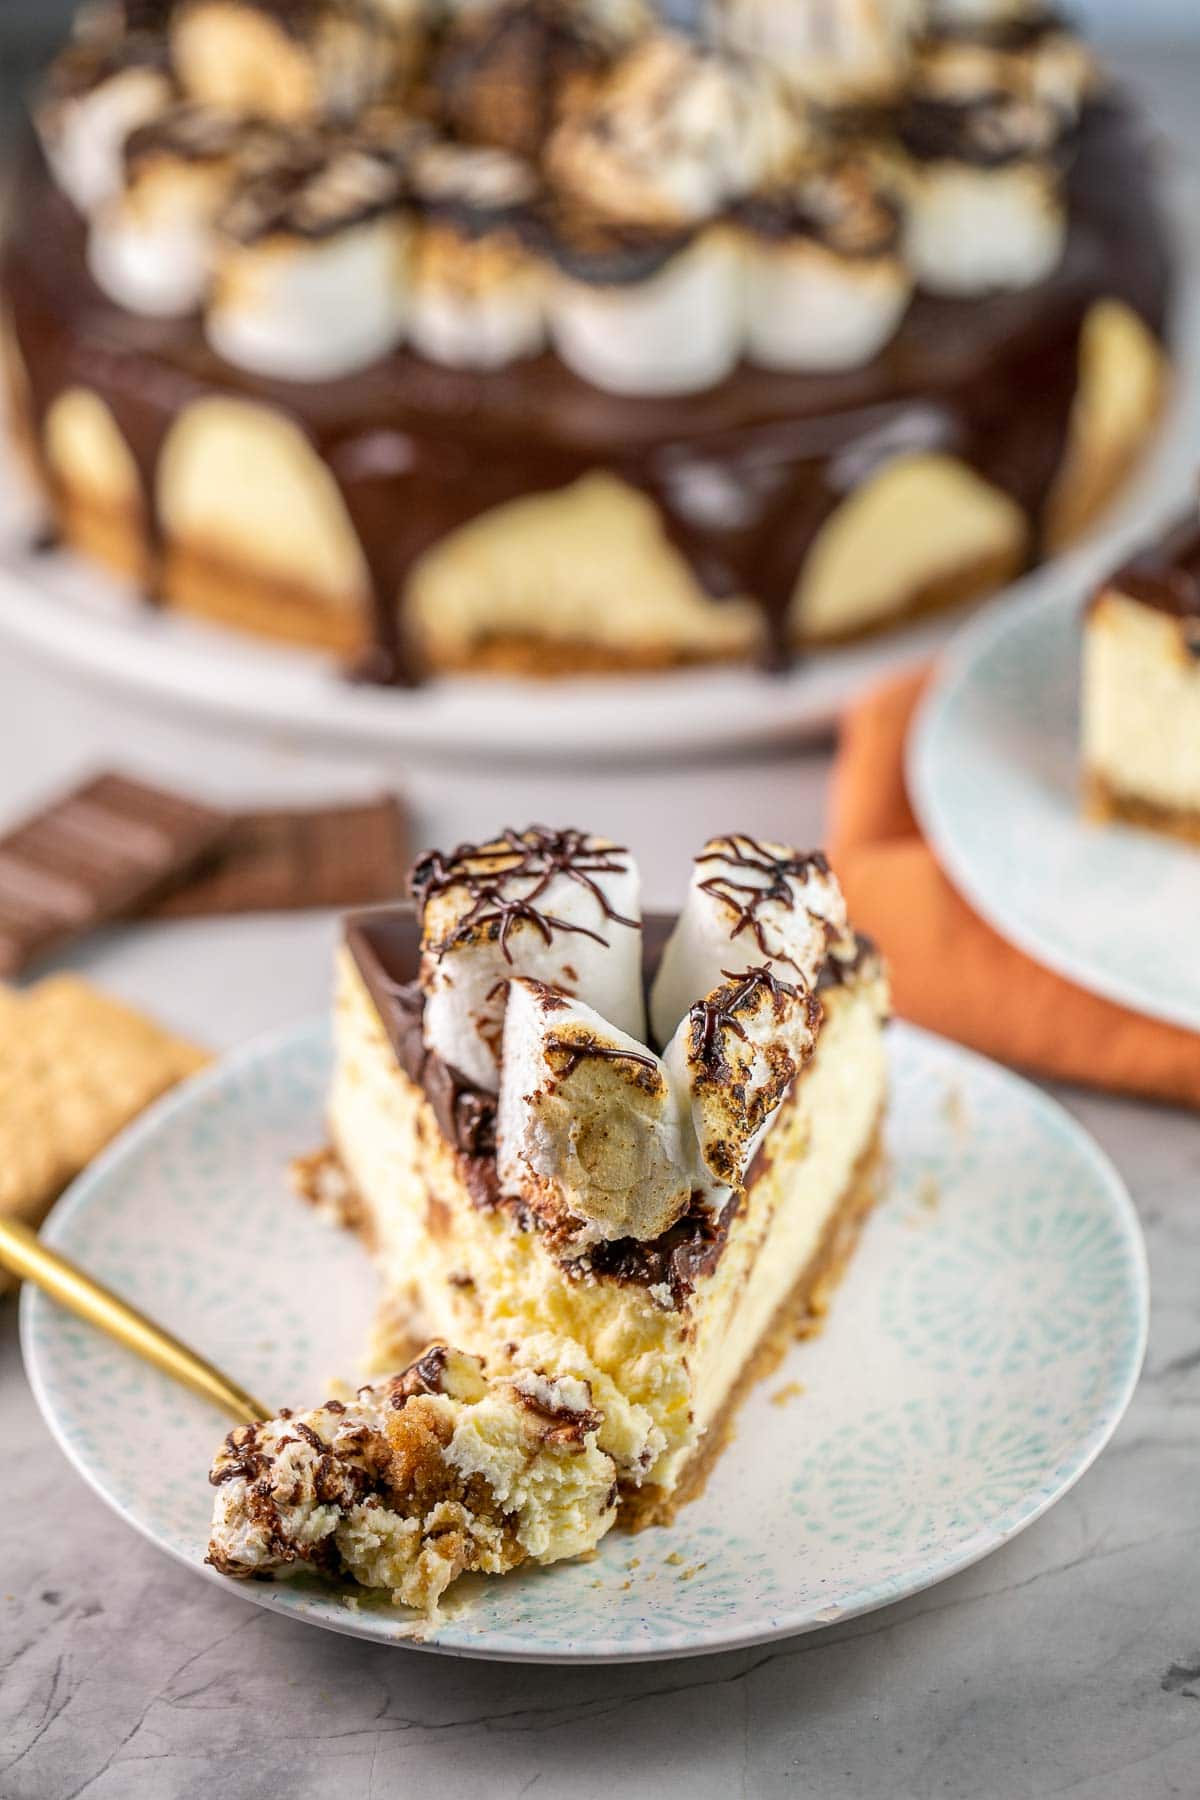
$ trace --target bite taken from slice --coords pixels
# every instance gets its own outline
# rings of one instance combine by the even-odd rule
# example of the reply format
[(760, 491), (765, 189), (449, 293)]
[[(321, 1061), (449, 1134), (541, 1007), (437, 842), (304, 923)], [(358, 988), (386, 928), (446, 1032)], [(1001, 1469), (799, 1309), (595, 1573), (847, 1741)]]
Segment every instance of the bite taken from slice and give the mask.
[[(233, 1429), (216, 1455), (209, 1478), (216, 1491), (207, 1562), (232, 1578), (288, 1575), (306, 1567), (388, 1593), (394, 1601), (432, 1614), (450, 1586), (464, 1573), (502, 1574), (526, 1562), (547, 1564), (592, 1550), (617, 1518), (619, 1461), (602, 1446), (606, 1425), (587, 1377), (549, 1340), (493, 1372), (478, 1358), (436, 1342), (400, 1374), (305, 1412), (284, 1411), (275, 1419)], [(611, 1428), (619, 1450), (625, 1446), (619, 1421)]]
[(843, 898), (823, 856), (736, 833), (702, 845), (680, 918), (641, 914), (638, 873), (630, 850), (584, 831), (536, 827), (422, 858), (414, 873), (415, 912), (400, 906), (351, 916), (338, 962), (329, 1149), (296, 1165), (300, 1190), (327, 1210), (336, 1192), (376, 1258), (384, 1296), (372, 1357), (384, 1369), (430, 1336), (462, 1345), (496, 1368), (549, 1338), (570, 1346), (606, 1420), (625, 1418), (617, 1474), (622, 1525), (660, 1521), (702, 1487), (744, 1395), (822, 1311), (875, 1195), (886, 1081), (886, 978), (873, 947), (848, 927)]

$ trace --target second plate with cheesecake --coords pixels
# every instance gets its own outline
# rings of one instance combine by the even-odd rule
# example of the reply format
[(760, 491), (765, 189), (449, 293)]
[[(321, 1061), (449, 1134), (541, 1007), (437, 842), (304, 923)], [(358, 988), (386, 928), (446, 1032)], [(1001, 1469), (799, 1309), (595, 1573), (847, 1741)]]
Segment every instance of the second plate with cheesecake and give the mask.
[(984, 616), (965, 632), (944, 660), (909, 739), (908, 788), (924, 834), (956, 889), (1000, 934), (1040, 963), (1085, 988), (1136, 1011), (1194, 1031), (1200, 1030), (1200, 965), (1194, 929), (1200, 898), (1200, 853), (1189, 838), (1200, 787), (1191, 720), (1200, 720), (1200, 666), (1192, 657), (1188, 548), (1195, 531), (1186, 526), (1083, 593), (1035, 595), (1001, 615)]

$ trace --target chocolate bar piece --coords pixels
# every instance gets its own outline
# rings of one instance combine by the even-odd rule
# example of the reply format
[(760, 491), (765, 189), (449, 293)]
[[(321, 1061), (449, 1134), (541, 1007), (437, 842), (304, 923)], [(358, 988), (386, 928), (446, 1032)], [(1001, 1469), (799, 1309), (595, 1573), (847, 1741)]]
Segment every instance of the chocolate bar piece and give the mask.
[(383, 796), (367, 802), (302, 810), (270, 810), (237, 815), (231, 820), (228, 834), (187, 881), (177, 885), (150, 909), (155, 917), (185, 917), (250, 911), (352, 906), (399, 898), (404, 893), (409, 854), (406, 815), (395, 797)]
[(186, 875), (229, 831), (229, 819), (221, 812), (125, 776), (107, 773), (94, 777), (0, 837), (0, 976), (15, 975), (39, 954), (147, 904)]

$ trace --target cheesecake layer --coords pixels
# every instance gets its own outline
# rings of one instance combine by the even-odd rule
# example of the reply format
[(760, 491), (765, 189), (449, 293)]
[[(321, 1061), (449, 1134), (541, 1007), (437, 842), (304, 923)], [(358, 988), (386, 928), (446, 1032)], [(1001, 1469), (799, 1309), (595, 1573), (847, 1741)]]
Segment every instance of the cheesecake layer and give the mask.
[(624, 1239), (573, 1255), (496, 1187), (488, 1100), (421, 1051), (416, 928), (393, 913), (353, 920), (340, 962), (335, 1013), (337, 1060), (328, 1118), (332, 1145), (376, 1253), (386, 1294), (380, 1360), (395, 1363), (397, 1326), (414, 1337), (432, 1334), (467, 1344), (488, 1356), (546, 1334), (573, 1341), (654, 1431), (655, 1455), (625, 1487), (641, 1490), (627, 1508), (631, 1519), (659, 1512), (690, 1482), (727, 1427), (731, 1399), (809, 1314), (869, 1201), (869, 1174), (887, 1080), (880, 1022), (886, 1002), (877, 963), (870, 953), (821, 991), (824, 1017), (813, 1058), (794, 1083), (745, 1180), (717, 1218), (698, 1208), (652, 1243)]
[(1200, 834), (1200, 586), (1200, 528), (1190, 525), (1174, 533), (1158, 550), (1139, 559), (1110, 581), (1089, 608), (1085, 623), (1083, 663), (1083, 759), (1089, 811), (1190, 838)]

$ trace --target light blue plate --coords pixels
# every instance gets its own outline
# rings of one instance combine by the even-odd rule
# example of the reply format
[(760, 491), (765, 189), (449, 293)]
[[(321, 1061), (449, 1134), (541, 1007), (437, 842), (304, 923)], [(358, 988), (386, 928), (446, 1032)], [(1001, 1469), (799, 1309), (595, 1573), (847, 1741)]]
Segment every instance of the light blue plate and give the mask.
[[(1137, 1380), (1147, 1325), (1147, 1277), (1139, 1226), (1119, 1176), (1064, 1110), (1011, 1074), (942, 1041), (900, 1025), (891, 1034), (894, 1091), (888, 1140), (895, 1173), (818, 1339), (797, 1345), (778, 1374), (754, 1394), (706, 1493), (669, 1529), (606, 1539), (599, 1560), (495, 1580), (424, 1639), (425, 1647), (477, 1656), (548, 1661), (608, 1661), (710, 1652), (802, 1632), (888, 1603), (959, 1571), (1029, 1524), (1082, 1475), (1116, 1427)], [(275, 1405), (317, 1402), (334, 1376), (353, 1378), (372, 1314), (374, 1278), (356, 1241), (325, 1226), (287, 1190), (287, 1159), (318, 1142), (330, 1056), (326, 1029), (312, 1024), (250, 1047), (167, 1099), (102, 1157), (57, 1206), (44, 1235)], [(43, 1413), (66, 1453), (101, 1496), (156, 1545), (217, 1581), (203, 1563), (210, 1499), (206, 1468), (227, 1424), (208, 1407), (27, 1288), (21, 1307), (25, 1360)], [(411, 1641), (412, 1617), (309, 1581), (233, 1586), (245, 1599), (335, 1630), (384, 1641)]]
[(924, 702), (908, 744), (908, 785), (915, 812), (938, 861), (961, 894), (1000, 934), (1037, 961), (1092, 992), (1150, 1016), (1200, 1032), (1200, 851), (1128, 826), (1088, 823), (1080, 810), (1079, 703), (1081, 600), (1056, 590), (987, 611), (956, 640)]

